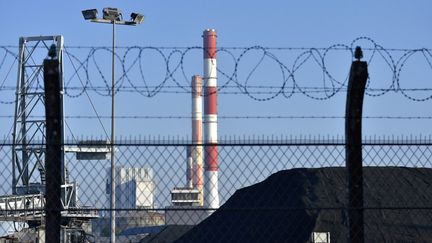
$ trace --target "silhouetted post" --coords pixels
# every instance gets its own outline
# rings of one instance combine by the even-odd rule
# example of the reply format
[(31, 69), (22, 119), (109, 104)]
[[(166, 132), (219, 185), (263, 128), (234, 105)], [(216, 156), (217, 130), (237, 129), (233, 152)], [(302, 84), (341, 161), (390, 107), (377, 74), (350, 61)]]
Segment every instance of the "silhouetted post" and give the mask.
[(60, 234), (61, 212), (62, 208), (61, 199), (61, 167), (63, 158), (61, 149), (62, 141), (62, 117), (60, 91), (60, 82), (59, 61), (56, 56), (55, 45), (52, 45), (49, 53), (50, 59), (44, 59), (44, 81), (46, 128), (46, 152), (45, 156), (46, 176), (46, 204), (45, 208), (46, 218), (46, 229), (45, 242), (60, 242)]
[(346, 147), (346, 166), (348, 170), (349, 202), (349, 237), (351, 243), (364, 243), (364, 238), (363, 204), (363, 182), (362, 159), (362, 111), (365, 87), (368, 75), (367, 63), (359, 60), (363, 57), (362, 52), (360, 47), (356, 47), (355, 56), (357, 60), (352, 62), (349, 79), (347, 96), (345, 125)]

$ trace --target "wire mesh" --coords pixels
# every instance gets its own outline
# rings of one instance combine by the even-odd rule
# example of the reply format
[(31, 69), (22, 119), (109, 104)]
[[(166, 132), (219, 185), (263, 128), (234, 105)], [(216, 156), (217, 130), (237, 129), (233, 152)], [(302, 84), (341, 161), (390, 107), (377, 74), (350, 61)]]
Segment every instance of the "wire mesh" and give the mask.
[[(110, 158), (102, 153), (93, 157), (73, 152), (65, 152), (66, 181), (77, 189), (71, 200), (76, 200), (76, 204), (72, 204), (62, 212), (62, 238), (68, 242), (109, 242), (110, 224), (110, 210), (116, 210), (116, 224), (117, 242), (192, 242), (272, 242), (342, 242), (348, 240), (348, 223), (347, 181), (345, 169), (345, 146), (343, 142), (331, 143), (325, 142), (245, 143), (241, 142), (218, 144), (218, 193), (221, 207), (217, 209), (207, 208), (208, 202), (198, 200), (200, 191), (188, 186), (187, 169), (187, 149), (191, 143), (151, 143), (123, 141), (116, 144), (117, 167), (116, 172), (116, 208), (110, 208)], [(431, 235), (432, 205), (431, 171), (432, 143), (401, 141), (394, 142), (378, 143), (368, 142), (363, 145), (365, 239), (375, 242), (393, 240), (411, 240), (415, 242)], [(2, 236), (24, 241), (24, 236), (34, 240), (44, 232), (43, 223), (45, 196), (43, 192), (34, 191), (12, 196), (12, 180), (14, 176), (12, 169), (12, 144), (5, 144), (0, 148), (1, 167), (0, 176), (3, 182), (0, 188), (0, 215)], [(27, 188), (34, 188), (42, 179), (35, 172)], [(83, 144), (69, 144), (64, 147), (79, 147)], [(204, 172), (204, 183), (209, 183)], [(207, 188), (204, 184), (203, 194)]]

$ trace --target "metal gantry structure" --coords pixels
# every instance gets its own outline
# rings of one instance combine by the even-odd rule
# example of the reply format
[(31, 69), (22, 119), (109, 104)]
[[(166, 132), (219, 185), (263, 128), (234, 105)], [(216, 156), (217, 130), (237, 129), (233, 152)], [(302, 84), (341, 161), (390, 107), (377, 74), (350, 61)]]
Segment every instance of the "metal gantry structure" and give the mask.
[[(36, 115), (40, 115), (44, 110), (43, 67), (42, 61), (38, 64), (32, 56), (42, 47), (48, 50), (49, 46), (48, 42), (53, 42), (57, 47), (57, 54), (60, 65), (59, 69), (62, 74), (63, 70), (63, 36), (47, 36), (45, 37), (21, 37), (19, 47), (17, 84), (15, 104), (14, 129), (13, 135), (12, 160), (13, 175), (12, 182), (12, 194), (17, 195), (22, 195), (40, 193), (44, 193), (45, 177), (46, 172), (44, 163), (45, 157), (45, 147), (44, 143), (46, 135), (46, 126), (45, 119), (32, 119)], [(68, 178), (63, 166), (63, 183), (67, 182)], [(63, 100), (61, 105), (63, 108)]]
[[(61, 95), (60, 107), (63, 115), (63, 36), (21, 37), (19, 43), (18, 69), (13, 130), (12, 159), (12, 195), (0, 196), (0, 221), (17, 221), (28, 222), (29, 226), (42, 224), (46, 202), (46, 167), (45, 163), (46, 157), (46, 119), (33, 119), (45, 113), (45, 103), (43, 79), (43, 66), (40, 53), (45, 57), (52, 43), (56, 46), (56, 54), (59, 60)], [(96, 212), (83, 210), (78, 203), (77, 184), (69, 178), (67, 166), (64, 157), (64, 152), (80, 152), (79, 148), (67, 148), (62, 144), (61, 174), (61, 188), (62, 216), (67, 224), (75, 219), (90, 219), (98, 217)], [(62, 141), (64, 141), (64, 126), (63, 121), (61, 125), (62, 135)]]

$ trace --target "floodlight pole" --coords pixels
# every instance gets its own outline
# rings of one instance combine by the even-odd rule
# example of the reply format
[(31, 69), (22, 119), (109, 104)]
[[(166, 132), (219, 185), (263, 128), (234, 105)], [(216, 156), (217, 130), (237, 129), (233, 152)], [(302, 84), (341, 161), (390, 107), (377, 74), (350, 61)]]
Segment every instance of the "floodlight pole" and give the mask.
[[(99, 23), (112, 24), (112, 73), (111, 96), (111, 141), (110, 145), (111, 165), (110, 177), (111, 181), (110, 204), (110, 211), (111, 233), (111, 242), (115, 243), (116, 221), (116, 211), (115, 213), (116, 205), (116, 193), (115, 170), (116, 165), (115, 152), (115, 63), (116, 51), (115, 53), (116, 45), (115, 47), (116, 39), (116, 24), (125, 25), (129, 25), (134, 26), (143, 22), (144, 16), (140, 14), (136, 13), (131, 14), (132, 21), (121, 21), (121, 12), (120, 14), (120, 19), (119, 16), (109, 16), (110, 15), (109, 11), (115, 11), (119, 15), (119, 11), (115, 8), (104, 8), (104, 15), (103, 19), (97, 18), (97, 9), (91, 9), (82, 11), (85, 19), (95, 23)], [(108, 13), (108, 17), (106, 19), (105, 13), (105, 9), (107, 9)]]
[(115, 136), (115, 82), (115, 50), (116, 30), (115, 32), (116, 21), (112, 19), (112, 74), (111, 97), (111, 115), (112, 113), (111, 122), (111, 195), (111, 200), (110, 204), (111, 208), (110, 214), (111, 220), (111, 243), (115, 243), (115, 239), (116, 235), (115, 233), (116, 229), (116, 214), (115, 210), (116, 204), (116, 193), (115, 168), (116, 164), (115, 157), (115, 150), (114, 146)]

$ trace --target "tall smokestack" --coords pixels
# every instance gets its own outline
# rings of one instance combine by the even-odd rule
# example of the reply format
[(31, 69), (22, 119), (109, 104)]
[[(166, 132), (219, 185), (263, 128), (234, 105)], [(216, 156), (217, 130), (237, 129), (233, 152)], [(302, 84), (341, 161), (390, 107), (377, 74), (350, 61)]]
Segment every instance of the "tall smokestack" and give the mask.
[(208, 29), (203, 32), (204, 58), (204, 85), (205, 89), (204, 108), (204, 143), (206, 144), (205, 149), (205, 203), (208, 208), (216, 209), (219, 208), (218, 181), (218, 150), (217, 145), (218, 141), (217, 134), (217, 70), (216, 55), (217, 51), (216, 46), (216, 31), (213, 29)]
[(201, 146), (203, 142), (202, 127), (202, 79), (200, 75), (196, 75), (192, 77), (191, 85), (192, 91), (192, 141), (193, 145), (191, 153), (193, 167), (193, 171), (192, 182), (194, 188), (198, 189), (200, 193), (199, 196), (200, 205), (203, 206), (204, 202), (203, 193), (203, 187), (204, 183), (203, 176), (203, 147)]

